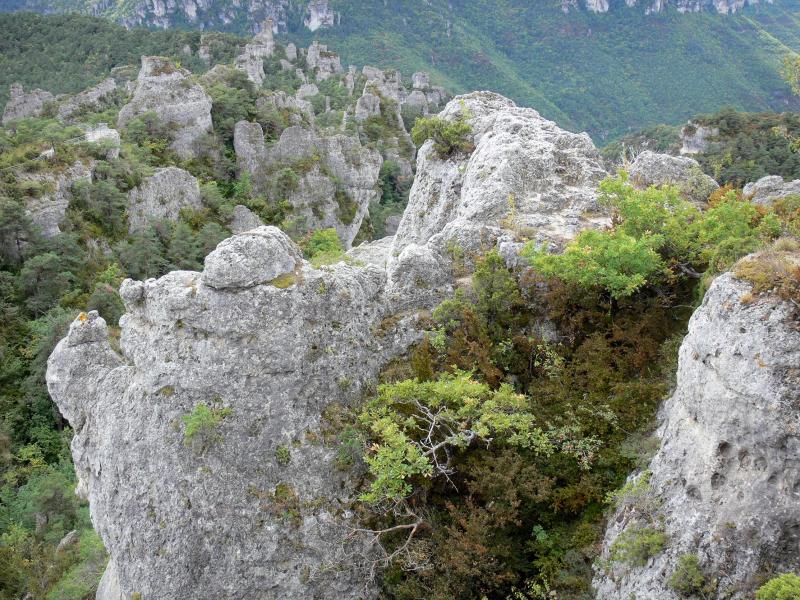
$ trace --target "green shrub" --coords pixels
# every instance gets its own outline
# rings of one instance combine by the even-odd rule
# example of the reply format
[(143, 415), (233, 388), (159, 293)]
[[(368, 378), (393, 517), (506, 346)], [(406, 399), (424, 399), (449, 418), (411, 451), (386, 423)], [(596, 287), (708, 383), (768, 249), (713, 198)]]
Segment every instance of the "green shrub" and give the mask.
[(306, 258), (310, 261), (315, 268), (326, 265), (335, 263), (342, 259), (344, 255), (344, 250), (337, 232), (334, 228), (322, 229), (313, 232), (300, 242), (300, 245)]
[(684, 597), (689, 597), (706, 591), (707, 584), (706, 577), (700, 566), (699, 558), (695, 555), (691, 554), (687, 554), (680, 557), (676, 569), (670, 577), (667, 584), (680, 595)]
[(184, 445), (202, 451), (222, 439), (217, 429), (221, 422), (233, 412), (231, 408), (219, 406), (209, 406), (203, 402), (194, 407), (191, 413), (182, 416), (181, 419), (185, 426), (184, 433)]
[(788, 573), (776, 577), (767, 582), (758, 589), (755, 596), (756, 600), (796, 600), (800, 599), (800, 577), (792, 573)]
[(427, 139), (432, 139), (434, 143), (434, 149), (440, 158), (445, 159), (457, 153), (469, 153), (475, 148), (471, 137), (472, 131), (471, 126), (461, 117), (448, 121), (439, 117), (417, 118), (411, 133), (413, 141), (417, 146), (421, 146)]
[(277, 447), (275, 452), (275, 456), (277, 463), (281, 466), (287, 466), (291, 461), (291, 453), (289, 447), (285, 445), (281, 445)]
[(627, 528), (620, 534), (611, 546), (610, 555), (612, 562), (618, 562), (637, 567), (645, 566), (650, 558), (659, 554), (665, 549), (667, 542), (667, 537), (664, 532), (651, 526), (634, 525)]

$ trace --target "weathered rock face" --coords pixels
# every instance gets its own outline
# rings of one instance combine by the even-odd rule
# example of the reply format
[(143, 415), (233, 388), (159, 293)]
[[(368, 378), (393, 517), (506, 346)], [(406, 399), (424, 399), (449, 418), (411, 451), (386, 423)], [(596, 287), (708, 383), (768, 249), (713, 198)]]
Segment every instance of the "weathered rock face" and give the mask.
[(94, 112), (98, 112), (102, 110), (110, 104), (117, 89), (117, 83), (113, 78), (109, 77), (97, 85), (66, 99), (59, 104), (57, 115), (59, 119), (64, 120), (70, 119), (74, 115), (83, 110), (88, 110)]
[(341, 73), (342, 69), (340, 58), (336, 53), (330, 52), (326, 46), (322, 45), (315, 41), (309, 47), (306, 52), (306, 64), (309, 70), (309, 73), (314, 75), (316, 81), (322, 81), (327, 79), (333, 75)]
[(755, 182), (749, 183), (744, 187), (743, 192), (744, 196), (750, 198), (753, 203), (764, 205), (770, 205), (779, 199), (794, 195), (800, 195), (800, 180), (796, 180), (785, 182), (781, 176), (766, 176)]
[(106, 159), (115, 159), (119, 157), (121, 142), (121, 136), (117, 130), (109, 128), (106, 123), (98, 123), (97, 125), (88, 127), (85, 131), (85, 138), (87, 142), (91, 142), (100, 145), (106, 149)]
[(715, 191), (719, 186), (714, 179), (704, 173), (698, 163), (694, 159), (655, 153), (651, 151), (641, 152), (629, 168), (630, 181), (635, 187), (645, 188), (651, 186), (671, 185), (677, 187), (685, 199), (698, 204), (704, 204), (711, 193)]
[[(771, 4), (774, 0), (641, 0), (625, 0), (627, 7), (633, 7), (641, 4), (646, 7), (647, 14), (658, 13), (673, 7), (680, 13), (699, 12), (705, 10), (712, 10), (722, 14), (736, 13), (748, 5)], [(567, 12), (576, 9), (582, 4), (586, 10), (603, 13), (608, 12), (611, 7), (609, 0), (586, 0), (582, 3), (577, 0), (562, 0), (562, 11)]]
[(16, 83), (11, 85), (9, 94), (9, 99), (4, 109), (2, 117), (2, 124), (5, 124), (16, 119), (31, 117), (37, 117), (41, 115), (46, 104), (56, 99), (51, 93), (40, 89), (36, 89), (27, 93), (24, 92), (22, 85)]
[[(800, 334), (795, 306), (771, 297), (747, 298), (752, 286), (725, 273), (714, 282), (690, 322), (689, 331), (681, 347), (676, 391), (661, 409), (660, 449), (650, 464), (652, 492), (661, 502), (651, 519), (662, 523), (668, 538), (666, 550), (639, 568), (615, 564), (609, 571), (599, 571), (594, 581), (599, 597), (608, 600), (636, 598), (678, 599), (667, 583), (682, 555), (695, 554), (706, 571), (720, 576), (716, 592), (705, 598), (750, 598), (759, 573), (797, 571), (800, 536), (800, 462), (798, 458), (800, 448)], [(604, 558), (619, 535), (643, 521), (642, 511), (629, 505), (611, 518), (604, 544)]]
[[(451, 119), (466, 107), (476, 149), (468, 155), (439, 159), (428, 142), (421, 150), (411, 202), (396, 237), (362, 245), (350, 252), (364, 267), (342, 263), (315, 271), (288, 237), (273, 227), (261, 227), (225, 240), (207, 257), (203, 273), (177, 272), (146, 282), (125, 281), (120, 291), (128, 313), (121, 320), (121, 355), (111, 350), (103, 320), (92, 314), (77, 320), (50, 358), (47, 379), (51, 394), (75, 430), (72, 448), (81, 492), (90, 499), (93, 520), (111, 555), (100, 600), (123, 600), (131, 597), (217, 599), (285, 598), (350, 599), (375, 597), (375, 590), (354, 557), (372, 551), (358, 537), (341, 547), (350, 529), (354, 483), (334, 466), (335, 450), (321, 441), (322, 414), (331, 403), (355, 400), (374, 383), (379, 369), (420, 337), (415, 312), (436, 302), (456, 281), (448, 244), (460, 244), (469, 257), (495, 247), (511, 262), (521, 243), (516, 236), (523, 224), (534, 238), (563, 241), (582, 227), (607, 221), (596, 214), (595, 185), (605, 174), (589, 137), (565, 132), (537, 114), (495, 94), (477, 93), (454, 100), (443, 115)], [(336, 176), (348, 186), (376, 177), (380, 163), (376, 151), (365, 151), (354, 138), (322, 138), (296, 127), (267, 150), (258, 124), (238, 123), (235, 146), (241, 164), (268, 169), (316, 153), (327, 171), (352, 175)], [(187, 440), (184, 418), (205, 404), (213, 425)]]
[(706, 127), (695, 123), (690, 122), (682, 128), (680, 136), (681, 142), (680, 155), (703, 153), (707, 151), (715, 138), (719, 135), (719, 128)]
[(188, 80), (190, 73), (184, 69), (176, 68), (168, 59), (160, 57), (142, 56), (141, 67), (133, 96), (128, 104), (121, 109), (118, 119), (118, 125), (121, 129), (134, 118), (146, 112), (155, 112), (162, 122), (175, 126), (175, 137), (171, 146), (181, 158), (187, 159), (195, 156), (197, 140), (210, 131), (212, 126), (211, 113), (212, 101), (200, 85), (193, 84)]
[[(381, 296), (386, 274), (375, 266), (353, 267), (342, 263), (319, 272), (305, 263), (291, 240), (276, 228), (264, 227), (226, 240), (206, 258), (204, 272), (173, 272), (157, 280), (124, 282), (120, 291), (128, 312), (121, 320), (121, 355), (110, 349), (104, 321), (94, 313), (77, 319), (48, 362), (48, 390), (76, 431), (72, 444), (80, 491), (90, 499), (93, 521), (112, 557), (103, 587), (114, 600), (121, 597), (214, 599), (290, 598), (351, 599), (373, 597), (373, 587), (353, 556), (370, 552), (356, 537), (342, 545), (348, 535), (353, 483), (334, 466), (335, 450), (322, 442), (322, 414), (333, 402), (347, 403), (373, 382), (381, 365), (404, 350), (417, 333), (403, 322), (381, 337), (373, 332), (386, 315)], [(188, 439), (183, 419), (202, 404), (219, 416), (217, 424)], [(345, 561), (341, 552), (354, 551)]]
[(196, 178), (186, 171), (176, 167), (168, 167), (156, 170), (154, 174), (143, 181), (140, 185), (129, 192), (129, 204), (128, 208), (129, 228), (131, 232), (146, 228), (150, 221), (163, 219), (178, 220), (181, 208), (201, 209), (202, 205), (199, 184)]
[(43, 236), (50, 237), (58, 235), (61, 231), (59, 225), (64, 218), (72, 196), (72, 185), (79, 181), (91, 181), (93, 164), (86, 164), (77, 160), (71, 167), (60, 173), (52, 173), (34, 174), (25, 177), (26, 180), (39, 182), (46, 191), (40, 197), (26, 201), (26, 211), (34, 224), (38, 226)]
[[(275, 174), (282, 169), (293, 167), (298, 179), (293, 188), (286, 190), (287, 198), (294, 208), (293, 217), (302, 217), (309, 229), (336, 228), (344, 245), (349, 247), (359, 230), (370, 202), (378, 198), (379, 193), (376, 187), (382, 161), (380, 154), (375, 150), (362, 146), (357, 137), (343, 135), (321, 136), (310, 130), (298, 126), (287, 128), (276, 143), (268, 148), (264, 144), (263, 131), (258, 123), (238, 122), (235, 129), (234, 143), (239, 169), (252, 174), (254, 187), (258, 191), (266, 190)], [(297, 166), (302, 161), (302, 168)]]
[(264, 225), (260, 218), (247, 207), (240, 205), (235, 205), (229, 227), (233, 234), (238, 234), (255, 229)]
[[(390, 277), (398, 300), (424, 296), (433, 301), (437, 297), (428, 293), (440, 284), (441, 273), (449, 271), (450, 257), (456, 250), (468, 263), (476, 256), (494, 247), (499, 240), (521, 234), (543, 243), (560, 243), (572, 238), (581, 229), (609, 223), (608, 218), (598, 211), (596, 186), (607, 174), (602, 167), (600, 157), (588, 135), (570, 133), (545, 120), (533, 109), (519, 108), (510, 100), (490, 92), (476, 92), (451, 100), (439, 116), (453, 120), (461, 113), (472, 128), (475, 151), (442, 159), (436, 153), (430, 140), (418, 152), (417, 170), (408, 205), (395, 237), (392, 253), (395, 258), (390, 265)], [(407, 272), (421, 269), (425, 272), (410, 277)]]
[(258, 88), (262, 85), (265, 76), (264, 67), (264, 59), (271, 56), (274, 52), (275, 48), (275, 44), (273, 36), (273, 24), (270, 19), (262, 25), (260, 33), (254, 37), (251, 43), (247, 44), (242, 53), (235, 60), (235, 66), (247, 74), (248, 79)]

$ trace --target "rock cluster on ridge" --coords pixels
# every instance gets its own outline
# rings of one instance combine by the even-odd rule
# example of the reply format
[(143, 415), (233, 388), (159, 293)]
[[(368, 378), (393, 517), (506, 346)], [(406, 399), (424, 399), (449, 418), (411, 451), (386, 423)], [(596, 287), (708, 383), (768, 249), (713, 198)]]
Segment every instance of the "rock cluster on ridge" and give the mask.
[(699, 164), (694, 159), (683, 156), (679, 157), (666, 154), (660, 154), (650, 151), (645, 151), (639, 154), (628, 170), (632, 184), (642, 189), (653, 185), (658, 186), (667, 185), (676, 186), (686, 200), (702, 205), (706, 202), (710, 194), (720, 187), (715, 180), (703, 172)]
[(140, 185), (130, 191), (128, 195), (128, 212), (129, 228), (131, 232), (146, 228), (151, 221), (163, 219), (178, 220), (182, 208), (198, 209), (202, 208), (202, 204), (199, 184), (196, 178), (186, 171), (176, 167), (167, 167), (156, 170), (153, 174), (142, 181)]
[(744, 187), (743, 192), (744, 196), (751, 199), (752, 203), (764, 205), (770, 205), (779, 199), (785, 198), (789, 196), (800, 195), (800, 180), (795, 180), (787, 182), (780, 176), (765, 176), (757, 181), (748, 184)]
[(21, 84), (16, 83), (11, 85), (9, 93), (9, 99), (5, 106), (2, 117), (2, 124), (4, 125), (11, 121), (22, 118), (31, 117), (37, 117), (41, 115), (47, 103), (52, 102), (55, 98), (51, 93), (40, 89), (36, 89), (29, 92), (25, 93)]
[[(124, 282), (121, 291), (127, 313), (121, 319), (120, 354), (111, 349), (103, 320), (93, 313), (79, 318), (49, 359), (47, 379), (50, 393), (75, 430), (72, 448), (81, 491), (90, 501), (94, 523), (111, 556), (99, 600), (120, 600), (138, 592), (144, 597), (213, 599), (254, 597), (342, 599), (371, 598), (375, 585), (353, 557), (371, 555), (358, 537), (341, 547), (349, 532), (355, 482), (334, 467), (335, 449), (325, 444), (323, 413), (337, 403), (348, 404), (374, 385), (379, 369), (420, 337), (416, 310), (427, 306), (456, 280), (446, 252), (444, 231), (476, 252), (515, 235), (507, 198), (514, 193), (519, 199), (519, 222), (541, 230), (542, 239), (570, 237), (583, 223), (596, 222), (583, 212), (594, 210), (594, 184), (604, 175), (589, 137), (567, 133), (534, 112), (493, 94), (473, 94), (452, 101), (444, 116), (452, 119), (464, 105), (472, 112), (476, 150), (471, 155), (440, 161), (424, 146), (419, 158), (419, 178), (405, 219), (420, 219), (423, 207), (429, 215), (421, 224), (436, 239), (429, 243), (412, 235), (408, 222), (396, 238), (355, 248), (361, 259), (316, 270), (303, 260), (293, 241), (274, 227), (260, 227), (225, 240), (206, 258), (203, 273), (173, 272), (157, 280)], [(219, 415), (216, 424), (199, 440), (187, 439), (186, 420), (201, 406)], [(441, 189), (425, 201), (422, 190)], [(456, 188), (445, 186), (461, 176)]]
[(209, 132), (212, 126), (211, 111), (212, 101), (200, 85), (191, 83), (189, 79), (190, 74), (187, 70), (174, 66), (169, 59), (161, 57), (143, 56), (141, 60), (141, 67), (134, 92), (129, 102), (120, 111), (118, 118), (118, 127), (123, 128), (134, 118), (148, 112), (156, 113), (161, 122), (174, 126), (175, 132), (171, 146), (180, 157), (185, 159), (194, 157), (197, 153), (196, 145), (199, 138)]
[[(759, 576), (795, 570), (800, 539), (800, 461), (800, 425), (798, 407), (800, 396), (800, 330), (797, 325), (797, 306), (769, 295), (752, 297), (752, 285), (726, 273), (715, 280), (694, 315), (680, 350), (676, 389), (661, 409), (662, 424), (657, 432), (662, 444), (649, 466), (651, 499), (624, 501), (610, 520), (603, 547), (603, 558), (611, 563), (598, 571), (594, 581), (600, 599), (627, 600), (632, 597), (676, 600), (680, 597), (668, 584), (682, 556), (696, 556), (704, 572), (720, 574), (707, 598), (751, 598)], [(612, 562), (615, 543), (654, 523), (667, 535), (665, 549), (639, 567)], [(800, 255), (793, 258), (800, 265)]]

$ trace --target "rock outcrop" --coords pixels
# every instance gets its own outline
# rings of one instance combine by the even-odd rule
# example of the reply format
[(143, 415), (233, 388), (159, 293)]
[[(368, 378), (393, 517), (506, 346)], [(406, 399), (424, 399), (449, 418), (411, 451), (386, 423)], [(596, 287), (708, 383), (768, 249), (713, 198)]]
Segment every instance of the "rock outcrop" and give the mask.
[(477, 92), (454, 98), (439, 115), (445, 119), (464, 118), (472, 130), (473, 151), (444, 158), (438, 156), (430, 140), (419, 149), (416, 176), (410, 194), (409, 202), (395, 237), (391, 253), (390, 272), (394, 298), (401, 304), (410, 301), (435, 302), (439, 296), (431, 291), (450, 281), (451, 257), (455, 251), (468, 263), (500, 242), (520, 235), (542, 243), (558, 245), (571, 238), (582, 229), (604, 225), (610, 222), (597, 205), (597, 185), (606, 175), (597, 151), (588, 135), (565, 132), (532, 109), (517, 107), (511, 100), (490, 92)]
[[(647, 14), (659, 13), (672, 7), (679, 12), (683, 13), (700, 12), (706, 10), (712, 10), (722, 14), (736, 13), (747, 6), (753, 6), (761, 4), (771, 4), (774, 0), (635, 0), (625, 0), (627, 7), (644, 6)], [(565, 13), (577, 9), (582, 5), (587, 11), (602, 13), (608, 12), (612, 6), (608, 0), (585, 0), (579, 4), (579, 0), (562, 0), (562, 9)]]
[(770, 205), (777, 200), (791, 196), (800, 195), (800, 180), (786, 181), (780, 176), (765, 176), (757, 181), (748, 184), (744, 187), (743, 192), (744, 196), (750, 199), (752, 203), (763, 205)]
[(129, 192), (128, 212), (129, 228), (131, 232), (143, 229), (153, 220), (178, 220), (182, 208), (197, 209), (203, 208), (198, 180), (185, 170), (175, 167), (168, 167), (156, 170), (154, 174), (144, 179), (140, 185)]
[(681, 143), (680, 154), (685, 155), (707, 152), (715, 137), (719, 136), (719, 128), (713, 127), (708, 127), (692, 122), (690, 122), (681, 129), (680, 137)]
[(86, 110), (93, 112), (98, 112), (102, 110), (110, 104), (117, 90), (117, 84), (114, 78), (109, 77), (97, 85), (90, 88), (61, 101), (58, 107), (57, 115), (60, 120), (67, 120), (77, 113)]
[(637, 187), (644, 188), (654, 185), (656, 186), (669, 185), (677, 187), (685, 199), (700, 205), (705, 204), (710, 194), (714, 192), (719, 186), (714, 179), (704, 173), (697, 161), (688, 157), (678, 157), (665, 154), (660, 154), (650, 151), (644, 151), (638, 155), (636, 159), (630, 166), (628, 172), (632, 184)]
[(93, 164), (77, 161), (62, 172), (54, 173), (30, 174), (21, 179), (38, 183), (44, 191), (40, 196), (26, 200), (25, 204), (26, 212), (43, 236), (52, 237), (61, 233), (60, 224), (64, 218), (72, 196), (72, 185), (80, 181), (91, 181)]
[(770, 296), (752, 296), (750, 284), (726, 273), (715, 280), (689, 324), (689, 331), (681, 346), (676, 390), (661, 408), (660, 448), (650, 465), (651, 506), (646, 510), (639, 501), (626, 501), (610, 519), (602, 553), (606, 562), (612, 559), (615, 542), (645, 524), (655, 523), (666, 535), (666, 548), (640, 567), (615, 563), (599, 570), (594, 582), (600, 599), (627, 600), (632, 597), (676, 600), (680, 597), (667, 585), (681, 556), (694, 554), (714, 585), (704, 598), (750, 599), (760, 576), (798, 569), (797, 549), (800, 542), (800, 421), (800, 335), (796, 305)]
[(178, 68), (167, 58), (150, 56), (142, 56), (141, 67), (132, 98), (120, 111), (118, 119), (118, 126), (123, 129), (132, 119), (146, 112), (154, 112), (162, 122), (173, 126), (175, 130), (174, 137), (171, 147), (183, 159), (193, 158), (197, 152), (196, 144), (199, 138), (210, 132), (212, 126), (211, 113), (212, 101), (200, 85), (192, 83), (189, 78), (191, 74), (187, 70)]
[[(565, 132), (530, 109), (519, 108), (501, 96), (482, 92), (456, 98), (443, 112), (443, 119), (465, 118), (471, 126), (474, 151), (445, 158), (437, 156), (430, 141), (422, 147), (411, 201), (396, 236), (360, 246), (350, 251), (351, 260), (317, 270), (303, 260), (295, 244), (275, 227), (259, 227), (225, 240), (206, 258), (203, 272), (173, 272), (157, 280), (123, 282), (120, 292), (127, 312), (121, 319), (120, 354), (111, 349), (104, 321), (92, 312), (77, 319), (49, 359), (47, 379), (50, 393), (75, 431), (72, 447), (81, 493), (90, 499), (93, 521), (112, 557), (101, 587), (101, 600), (123, 600), (140, 593), (143, 598), (193, 598), (199, 600), (267, 598), (369, 599), (377, 593), (358, 557), (370, 557), (373, 549), (352, 533), (353, 480), (334, 466), (336, 449), (326, 443), (324, 413), (333, 414), (333, 406), (354, 401), (374, 385), (379, 369), (421, 336), (417, 313), (440, 299), (471, 266), (475, 255), (495, 247), (512, 262), (524, 236), (560, 244), (583, 228), (609, 222), (596, 208), (596, 184), (605, 174), (589, 136)], [(373, 179), (380, 164), (377, 152), (359, 146), (356, 138), (320, 138), (301, 128), (289, 128), (275, 145), (265, 149), (259, 125), (238, 123), (235, 147), (242, 167), (281, 166), (315, 152), (309, 173), (354, 171), (339, 178), (346, 186)], [(465, 263), (454, 269), (455, 246)]]
[[(140, 593), (143, 598), (192, 598), (198, 600), (267, 598), (343, 600), (374, 597), (374, 588), (356, 556), (369, 556), (369, 548), (348, 528), (354, 483), (334, 466), (336, 450), (324, 442), (323, 412), (336, 403), (346, 404), (374, 381), (379, 368), (418, 336), (406, 321), (395, 322), (378, 337), (374, 332), (387, 314), (380, 297), (386, 273), (374, 266), (354, 267), (342, 263), (319, 271), (309, 267), (292, 241), (274, 227), (264, 227), (226, 240), (206, 258), (204, 272), (173, 272), (155, 281), (122, 283), (121, 293), (127, 312), (121, 321), (121, 355), (111, 349), (104, 321), (94, 313), (78, 317), (48, 363), (48, 389), (75, 430), (72, 448), (81, 493), (89, 497), (93, 521), (112, 558), (103, 586), (114, 600)], [(187, 427), (192, 415), (209, 415), (197, 434), (190, 436)]]
[(9, 99), (6, 103), (2, 117), (2, 124), (4, 125), (14, 120), (24, 118), (41, 116), (47, 103), (52, 102), (55, 98), (51, 93), (40, 89), (36, 89), (29, 92), (25, 93), (21, 84), (16, 83), (11, 85), (9, 95)]
[(359, 230), (370, 203), (379, 197), (377, 185), (382, 159), (378, 152), (362, 145), (357, 137), (344, 135), (321, 136), (311, 130), (296, 126), (287, 128), (275, 144), (266, 148), (262, 128), (258, 123), (238, 122), (235, 129), (234, 143), (239, 169), (252, 175), (255, 191), (266, 192), (274, 182), (276, 174), (285, 169), (291, 169), (291, 182), (284, 186), (282, 192), (293, 207), (293, 219), (302, 218), (308, 229), (336, 228), (344, 245), (349, 247)]
[(232, 234), (240, 234), (255, 229), (264, 225), (260, 218), (248, 208), (242, 205), (235, 205), (229, 226)]
[(270, 57), (274, 52), (275, 48), (275, 44), (273, 36), (273, 24), (270, 19), (261, 25), (261, 30), (253, 39), (250, 43), (246, 44), (242, 54), (236, 57), (235, 62), (235, 67), (246, 73), (249, 80), (258, 88), (262, 85), (265, 76), (264, 67), (264, 59)]

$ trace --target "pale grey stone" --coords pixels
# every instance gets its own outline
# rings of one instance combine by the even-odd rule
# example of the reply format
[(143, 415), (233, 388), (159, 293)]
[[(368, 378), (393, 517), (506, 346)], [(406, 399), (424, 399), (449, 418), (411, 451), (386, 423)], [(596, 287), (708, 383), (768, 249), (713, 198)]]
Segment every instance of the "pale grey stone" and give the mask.
[(57, 115), (59, 119), (64, 120), (70, 119), (76, 113), (83, 110), (89, 110), (93, 112), (98, 112), (110, 105), (117, 90), (117, 83), (111, 76), (97, 85), (66, 99), (59, 104)]
[(691, 320), (680, 350), (676, 389), (660, 410), (662, 422), (657, 434), (662, 444), (649, 466), (653, 494), (661, 503), (649, 518), (634, 506), (625, 506), (610, 518), (603, 546), (603, 557), (608, 560), (611, 546), (622, 532), (649, 519), (662, 524), (669, 539), (665, 551), (650, 559), (644, 567), (614, 564), (607, 570), (598, 567), (594, 582), (600, 599), (627, 600), (632, 597), (678, 600), (679, 596), (667, 584), (682, 555), (696, 554), (704, 571), (717, 578), (716, 590), (704, 596), (715, 600), (752, 598), (755, 576), (765, 567), (774, 573), (795, 572), (799, 566), (797, 550), (800, 539), (800, 470), (797, 458), (800, 448), (800, 413), (797, 409), (800, 387), (796, 366), (800, 363), (800, 332), (797, 327), (797, 306), (766, 295), (749, 302), (751, 285), (726, 273), (715, 280)]
[(118, 119), (118, 127), (123, 128), (134, 118), (146, 112), (155, 112), (161, 121), (175, 127), (175, 138), (171, 146), (181, 158), (186, 159), (196, 156), (198, 152), (196, 146), (199, 139), (212, 129), (211, 111), (212, 101), (200, 85), (191, 83), (190, 74), (187, 70), (175, 67), (169, 59), (161, 57), (143, 56), (141, 60), (141, 67), (134, 92), (130, 102), (121, 109)]
[(233, 213), (229, 227), (233, 234), (237, 234), (246, 232), (255, 229), (264, 225), (260, 218), (248, 208), (242, 205), (236, 205), (234, 208)]
[(154, 174), (144, 179), (140, 185), (129, 192), (129, 206), (128, 210), (129, 230), (133, 232), (146, 228), (151, 221), (165, 219), (174, 221), (179, 218), (181, 209), (188, 208), (196, 210), (202, 208), (202, 202), (198, 180), (185, 170), (175, 167), (168, 167), (156, 170)]
[(273, 226), (264, 226), (224, 240), (206, 259), (202, 279), (204, 284), (217, 289), (244, 288), (271, 282), (283, 275), (292, 274), (300, 265), (302, 258), (295, 245), (287, 235)]
[(628, 171), (631, 183), (640, 188), (645, 188), (653, 185), (657, 186), (668, 185), (677, 186), (684, 198), (697, 204), (704, 204), (708, 198), (719, 186), (714, 179), (704, 173), (697, 161), (688, 157), (678, 157), (665, 154), (660, 154), (650, 151), (641, 152), (630, 166)]
[(21, 84), (16, 83), (11, 85), (9, 93), (9, 99), (6, 103), (2, 117), (2, 124), (6, 124), (11, 121), (18, 119), (32, 117), (38, 117), (42, 114), (46, 104), (55, 100), (55, 97), (49, 92), (40, 89), (36, 89), (29, 92), (25, 93)]
[(761, 205), (772, 205), (776, 200), (795, 195), (800, 195), (800, 180), (786, 181), (780, 176), (765, 176), (757, 181), (749, 183), (744, 187), (743, 192), (744, 196), (750, 199), (753, 203)]

